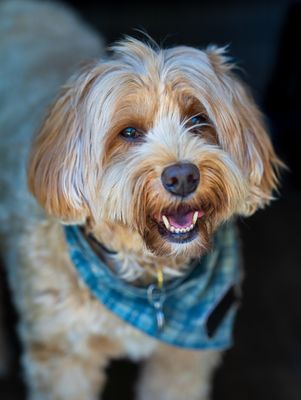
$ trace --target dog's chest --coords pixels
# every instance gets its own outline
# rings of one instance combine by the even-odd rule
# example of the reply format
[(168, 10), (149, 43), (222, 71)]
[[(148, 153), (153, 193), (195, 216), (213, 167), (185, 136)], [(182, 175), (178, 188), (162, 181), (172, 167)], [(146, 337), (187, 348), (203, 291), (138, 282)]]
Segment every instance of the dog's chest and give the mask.
[[(76, 226), (65, 227), (65, 233), (70, 257), (77, 275), (86, 286), (92, 296), (111, 313), (129, 325), (151, 337), (168, 344), (185, 348), (198, 349), (226, 348), (230, 346), (233, 321), (237, 307), (235, 303), (235, 288), (239, 280), (239, 260), (235, 227), (229, 224), (220, 228), (214, 239), (214, 250), (194, 262), (188, 276), (173, 280), (169, 285), (161, 287), (152, 284), (147, 287), (135, 287), (123, 281), (106, 266), (96, 255), (89, 246), (82, 233)], [(137, 348), (140, 347), (140, 340), (137, 340)], [(223, 310), (221, 315), (219, 308)]]
[(134, 361), (136, 361), (149, 356), (155, 349), (159, 343), (155, 340), (141, 332), (126, 323), (122, 321), (118, 321), (114, 330), (113, 335), (121, 346), (124, 352), (128, 357)]
[[(117, 289), (117, 281), (107, 281), (108, 276), (102, 274), (92, 275), (94, 262), (89, 269), (83, 258), (84, 252), (76, 250), (70, 254), (66, 245), (61, 227), (46, 222), (32, 232), (32, 247), (36, 250), (27, 254), (26, 267), (19, 270), (28, 273), (35, 278), (31, 286), (31, 296), (37, 293), (34, 303), (39, 312), (47, 305), (47, 310), (43, 311), (44, 318), (41, 322), (41, 334), (53, 337), (58, 331), (66, 333), (68, 343), (78, 352), (85, 352), (92, 338), (92, 344), (96, 341), (107, 343), (109, 348), (115, 348), (114, 354), (125, 355), (135, 360), (148, 356), (156, 347), (160, 340), (177, 346), (204, 349), (219, 346), (219, 348), (228, 346), (233, 311), (212, 339), (207, 337), (205, 330), (207, 317), (208, 304), (216, 306), (220, 297), (232, 282), (236, 274), (230, 263), (228, 268), (211, 275), (212, 268), (204, 269), (207, 278), (202, 280), (197, 279), (189, 280), (177, 290), (170, 292), (164, 304), (166, 323), (163, 330), (158, 331), (155, 310), (145, 299), (135, 296), (134, 302), (131, 294), (130, 299)], [(198, 291), (202, 290), (201, 303), (195, 303)], [(208, 295), (203, 291), (207, 286), (208, 276), (211, 283)], [(189, 314), (190, 304), (194, 305), (193, 309), (201, 312)], [(108, 269), (99, 268), (100, 273)], [(183, 292), (188, 294), (184, 301)], [(24, 282), (21, 276), (17, 282)], [(44, 247), (46, 237), (48, 246)], [(26, 257), (23, 252), (23, 264)], [(231, 229), (228, 234), (233, 234)], [(229, 251), (232, 247), (226, 247)], [(197, 269), (198, 273), (203, 269)]]
[[(85, 312), (82, 316), (81, 321), (78, 321), (79, 331), (85, 336), (87, 336), (87, 340), (91, 337), (105, 338), (119, 349), (120, 354), (128, 357), (134, 361), (137, 361), (150, 355), (155, 349), (158, 344), (158, 341), (146, 335), (120, 319), (108, 310), (101, 303), (92, 297), (87, 303)], [(75, 335), (73, 338), (74, 342), (78, 342), (78, 338)], [(86, 287), (82, 286), (82, 290), (86, 291)], [(86, 329), (82, 330), (84, 326)]]

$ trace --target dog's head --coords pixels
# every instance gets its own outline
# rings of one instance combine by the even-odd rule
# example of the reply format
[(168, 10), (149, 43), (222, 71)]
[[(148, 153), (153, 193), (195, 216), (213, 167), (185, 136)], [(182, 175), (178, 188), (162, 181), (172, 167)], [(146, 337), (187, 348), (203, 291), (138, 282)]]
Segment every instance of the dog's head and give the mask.
[(212, 232), (224, 221), (235, 215), (249, 215), (269, 202), (277, 183), (276, 173), (279, 163), (266, 132), (261, 116), (245, 87), (233, 73), (222, 49), (211, 47), (204, 51), (182, 46), (164, 50), (153, 48), (134, 39), (128, 39), (113, 47), (113, 57), (86, 67), (68, 83), (51, 109), (34, 144), (29, 169), (29, 182), (31, 190), (47, 212), (69, 223), (85, 223), (88, 219), (96, 231), (117, 225), (126, 234), (134, 234), (156, 255), (187, 254), (194, 256), (208, 247)]

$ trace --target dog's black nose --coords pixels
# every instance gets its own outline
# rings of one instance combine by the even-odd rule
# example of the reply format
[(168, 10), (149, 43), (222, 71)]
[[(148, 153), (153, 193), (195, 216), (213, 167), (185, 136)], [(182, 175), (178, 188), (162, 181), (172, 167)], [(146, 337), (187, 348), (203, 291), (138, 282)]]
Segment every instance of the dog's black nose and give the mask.
[(200, 179), (200, 175), (197, 166), (191, 163), (179, 163), (168, 166), (164, 169), (161, 176), (162, 183), (165, 189), (169, 192), (175, 195), (184, 197), (194, 192), (199, 184)]

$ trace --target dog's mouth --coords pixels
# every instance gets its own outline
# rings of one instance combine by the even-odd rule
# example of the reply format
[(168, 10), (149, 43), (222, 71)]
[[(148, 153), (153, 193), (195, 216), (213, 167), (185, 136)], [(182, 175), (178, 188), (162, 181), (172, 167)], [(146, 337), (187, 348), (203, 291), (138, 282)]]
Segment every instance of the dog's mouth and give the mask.
[(158, 226), (158, 230), (160, 234), (164, 239), (174, 243), (186, 243), (191, 241), (197, 236), (199, 227), (198, 224), (199, 219), (203, 217), (204, 213), (202, 210), (193, 209), (187, 206), (179, 206), (176, 210), (168, 209), (163, 210), (159, 218), (156, 218), (156, 222)]

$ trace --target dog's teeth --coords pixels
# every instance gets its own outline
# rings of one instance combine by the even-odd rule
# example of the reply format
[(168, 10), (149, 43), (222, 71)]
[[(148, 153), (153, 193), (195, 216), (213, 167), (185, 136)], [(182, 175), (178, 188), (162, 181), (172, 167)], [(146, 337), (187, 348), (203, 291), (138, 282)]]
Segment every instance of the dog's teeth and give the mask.
[(166, 228), (166, 229), (170, 230), (171, 228), (170, 224), (167, 217), (164, 215), (163, 214), (162, 219), (163, 221)]
[(170, 224), (169, 220), (168, 219), (165, 215), (162, 216), (162, 220), (167, 230), (171, 232), (172, 233), (177, 233), (177, 234), (181, 233), (186, 233), (190, 231), (194, 228), (196, 221), (198, 217), (198, 213), (197, 210), (194, 214), (193, 218), (193, 222), (189, 227), (183, 228), (177, 228)]
[(198, 211), (195, 211), (193, 217), (193, 222), (192, 220), (193, 224), (194, 225), (195, 225), (197, 221), (198, 217)]

